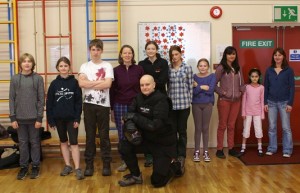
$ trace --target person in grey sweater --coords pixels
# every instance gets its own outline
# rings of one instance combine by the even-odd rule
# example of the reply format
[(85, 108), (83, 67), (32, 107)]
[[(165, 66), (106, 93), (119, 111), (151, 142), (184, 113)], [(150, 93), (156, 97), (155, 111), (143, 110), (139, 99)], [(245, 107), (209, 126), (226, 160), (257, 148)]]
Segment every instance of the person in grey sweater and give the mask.
[[(32, 164), (32, 169), (30, 177), (32, 179), (39, 178), (40, 152), (40, 140), (39, 129), (42, 125), (43, 114), (44, 108), (44, 82), (42, 77), (33, 71), (36, 64), (34, 59), (32, 55), (26, 53), (20, 56), (19, 62), (20, 72), (11, 78), (10, 87), (9, 98), (10, 118), (12, 127), (18, 131), (18, 135), (20, 154), (20, 166), (21, 168), (17, 176), (17, 180), (23, 180), (28, 173), (29, 163), (29, 156), (31, 156)], [(30, 151), (29, 148), (29, 143), (30, 145)]]

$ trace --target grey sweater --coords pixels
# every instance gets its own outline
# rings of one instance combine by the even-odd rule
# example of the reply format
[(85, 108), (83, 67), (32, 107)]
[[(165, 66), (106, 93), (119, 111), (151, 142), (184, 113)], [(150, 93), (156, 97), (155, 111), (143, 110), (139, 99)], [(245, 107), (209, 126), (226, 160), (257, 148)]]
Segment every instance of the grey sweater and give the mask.
[(15, 75), (11, 78), (10, 87), (9, 100), (10, 116), (11, 122), (16, 121), (22, 124), (27, 124), (36, 122), (42, 122), (44, 110), (44, 83), (43, 78), (39, 75), (34, 72), (28, 75), (24, 75), (20, 73)]

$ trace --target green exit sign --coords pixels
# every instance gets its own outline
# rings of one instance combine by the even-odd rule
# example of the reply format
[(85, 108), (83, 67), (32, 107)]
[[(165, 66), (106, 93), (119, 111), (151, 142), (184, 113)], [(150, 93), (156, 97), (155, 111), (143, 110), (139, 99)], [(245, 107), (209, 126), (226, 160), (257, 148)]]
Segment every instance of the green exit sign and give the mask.
[(240, 48), (273, 48), (274, 46), (274, 41), (272, 40), (240, 40)]
[(298, 21), (298, 6), (274, 6), (274, 22), (294, 22)]

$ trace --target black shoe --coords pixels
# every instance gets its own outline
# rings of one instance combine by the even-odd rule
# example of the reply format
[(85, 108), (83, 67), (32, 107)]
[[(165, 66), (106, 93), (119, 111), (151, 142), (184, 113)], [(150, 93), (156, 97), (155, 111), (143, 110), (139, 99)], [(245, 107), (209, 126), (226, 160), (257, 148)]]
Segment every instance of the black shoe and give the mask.
[(180, 165), (180, 169), (175, 173), (175, 176), (178, 177), (183, 176), (183, 175), (185, 171), (185, 157), (180, 156), (179, 158), (178, 156), (178, 161)]
[(84, 172), (84, 176), (93, 176), (94, 171), (94, 167), (93, 164), (88, 164), (87, 163), (86, 168)]
[(258, 151), (258, 156), (263, 157), (264, 154), (262, 150), (260, 148)]
[(229, 154), (231, 156), (235, 157), (239, 157), (243, 155), (243, 153), (239, 152), (237, 152), (237, 151), (233, 149), (229, 149), (228, 155)]
[(35, 179), (39, 177), (39, 173), (40, 169), (39, 166), (32, 166), (32, 170), (30, 176), (31, 179)]
[(223, 150), (217, 150), (216, 155), (218, 158), (225, 159), (226, 157), (224, 154)]
[(28, 167), (21, 167), (21, 168), (18, 174), (17, 173), (17, 178), (18, 180), (22, 180), (25, 179), (26, 175), (27, 177), (28, 171)]
[(111, 174), (111, 168), (110, 161), (104, 161), (103, 164), (102, 176), (110, 176)]

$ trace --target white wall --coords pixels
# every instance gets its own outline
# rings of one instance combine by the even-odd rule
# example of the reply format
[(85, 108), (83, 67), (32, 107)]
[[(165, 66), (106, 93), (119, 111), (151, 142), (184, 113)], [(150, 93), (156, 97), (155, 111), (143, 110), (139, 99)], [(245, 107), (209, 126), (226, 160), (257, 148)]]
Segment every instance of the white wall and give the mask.
[[(137, 24), (140, 22), (164, 22), (207, 21), (211, 22), (211, 39), (212, 51), (211, 55), (212, 57), (211, 64), (218, 63), (216, 53), (216, 47), (219, 45), (232, 45), (232, 24), (239, 23), (248, 24), (252, 25), (258, 23), (272, 23), (273, 17), (273, 5), (300, 5), (299, 1), (166, 1), (129, 1), (122, 1), (122, 43), (131, 44), (134, 48), (138, 49), (138, 39)], [(209, 146), (214, 147), (216, 146), (216, 133), (218, 122), (217, 108), (215, 104), (210, 126), (210, 135)], [(194, 133), (193, 119), (191, 113), (188, 123), (188, 147), (193, 147), (194, 141), (193, 137)], [(222, 17), (218, 19), (213, 19), (209, 13), (211, 7), (217, 5), (221, 7), (223, 11)], [(226, 140), (224, 140), (225, 144), (226, 146)]]
[[(122, 44), (131, 44), (135, 49), (138, 54), (138, 38), (137, 24), (140, 22), (177, 22), (200, 21), (207, 21), (211, 22), (211, 45), (212, 55), (211, 63), (218, 63), (216, 53), (217, 46), (222, 45), (232, 45), (232, 25), (239, 23), (252, 25), (264, 23), (272, 23), (273, 5), (300, 5), (300, 1), (275, 1), (269, 0), (243, 1), (245, 0), (235, 1), (230, 0), (224, 1), (208, 1), (196, 0), (192, 1), (156, 0), (121, 0), (121, 30)], [(43, 66), (43, 50), (41, 9), (37, 8), (36, 12), (37, 36), (37, 46), (34, 45), (33, 14), (32, 3), (28, 3), (20, 2), (19, 16), (20, 28), (20, 53), (26, 52), (37, 53), (38, 65)], [(73, 49), (73, 59), (74, 71), (78, 71), (81, 64), (86, 61), (86, 27), (85, 4), (85, 0), (72, 0)], [(48, 20), (47, 21), (48, 28), (52, 33), (57, 33), (58, 28), (57, 15), (57, 10), (53, 7), (57, 7), (57, 3), (48, 4), (54, 8), (47, 9)], [(215, 105), (210, 127), (210, 141), (209, 146), (216, 147), (216, 133), (218, 121), (217, 110)], [(193, 148), (193, 137), (194, 129), (192, 115), (191, 113), (188, 123), (188, 146)], [(223, 11), (222, 17), (218, 19), (213, 19), (209, 14), (211, 6), (219, 5)], [(83, 122), (80, 127), (81, 129), (80, 135), (84, 135)], [(66, 19), (62, 19), (63, 23), (63, 31), (65, 32)], [(39, 67), (39, 72), (43, 70), (43, 67)], [(67, 8), (63, 8), (64, 13)], [(113, 18), (116, 13), (112, 13)]]

